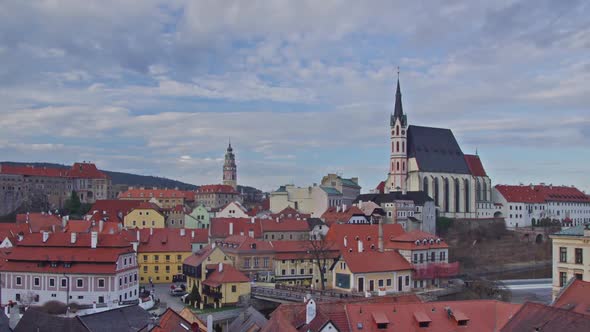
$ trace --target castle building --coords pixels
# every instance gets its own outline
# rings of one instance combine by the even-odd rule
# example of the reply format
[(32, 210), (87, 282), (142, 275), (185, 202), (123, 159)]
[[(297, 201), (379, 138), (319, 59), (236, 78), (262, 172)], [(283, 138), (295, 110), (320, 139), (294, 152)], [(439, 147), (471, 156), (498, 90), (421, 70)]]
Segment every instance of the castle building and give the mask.
[(237, 189), (237, 168), (235, 160), (235, 156), (233, 152), (233, 149), (230, 142), (226, 151), (224, 164), (223, 167), (223, 184), (233, 187), (235, 189)]
[(389, 173), (385, 184), (384, 192), (396, 192), (423, 191), (433, 198), (439, 215), (454, 218), (478, 218), (493, 217), (493, 208), (491, 190), (491, 181), (484, 169), (479, 156), (464, 154), (450, 129), (427, 127), (408, 125), (407, 115), (403, 111), (400, 85), (398, 77), (395, 101), (395, 108), (390, 120), (390, 137), (391, 143)]

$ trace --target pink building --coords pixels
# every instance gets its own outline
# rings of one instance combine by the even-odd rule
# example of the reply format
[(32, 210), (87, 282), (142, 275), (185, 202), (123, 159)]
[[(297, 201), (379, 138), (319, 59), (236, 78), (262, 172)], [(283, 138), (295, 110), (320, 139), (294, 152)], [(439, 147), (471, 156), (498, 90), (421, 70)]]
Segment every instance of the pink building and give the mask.
[(119, 234), (77, 233), (50, 233), (44, 231), (40, 233), (26, 234), (22, 241), (18, 242), (10, 254), (5, 256), (6, 260), (0, 266), (0, 278), (2, 285), (0, 297), (0, 304), (5, 304), (11, 301), (26, 305), (30, 304), (41, 305), (49, 301), (84, 304), (101, 303), (113, 303), (138, 299), (138, 267), (135, 254), (130, 243)]

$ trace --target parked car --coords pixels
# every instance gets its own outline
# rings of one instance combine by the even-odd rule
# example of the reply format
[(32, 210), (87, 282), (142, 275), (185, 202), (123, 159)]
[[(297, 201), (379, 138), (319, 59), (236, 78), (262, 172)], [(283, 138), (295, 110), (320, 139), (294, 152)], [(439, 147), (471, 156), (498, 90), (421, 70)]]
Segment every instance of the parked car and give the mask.
[(186, 294), (186, 291), (179, 287), (177, 287), (175, 288), (170, 290), (171, 295), (174, 296), (181, 296)]

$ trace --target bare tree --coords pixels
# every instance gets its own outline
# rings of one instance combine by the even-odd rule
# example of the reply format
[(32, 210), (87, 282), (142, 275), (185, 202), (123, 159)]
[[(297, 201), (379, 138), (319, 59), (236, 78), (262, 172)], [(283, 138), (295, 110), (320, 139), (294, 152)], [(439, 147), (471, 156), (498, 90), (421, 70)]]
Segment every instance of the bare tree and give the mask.
[(334, 258), (334, 248), (333, 243), (328, 241), (325, 237), (320, 234), (316, 234), (318, 235), (311, 236), (307, 244), (307, 252), (311, 255), (313, 260), (319, 271), (320, 277), (320, 282), (321, 290), (325, 290), (325, 276), (330, 260)]

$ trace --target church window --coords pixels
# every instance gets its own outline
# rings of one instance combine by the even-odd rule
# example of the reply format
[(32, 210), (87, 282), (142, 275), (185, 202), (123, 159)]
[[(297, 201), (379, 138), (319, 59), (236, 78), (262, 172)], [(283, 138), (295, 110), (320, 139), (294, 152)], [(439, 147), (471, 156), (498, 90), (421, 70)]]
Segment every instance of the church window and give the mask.
[(460, 180), (456, 179), (454, 181), (455, 200), (455, 212), (459, 212), (460, 210), (460, 186), (459, 181)]
[(426, 177), (424, 177), (423, 182), (423, 190), (427, 195), (429, 191), (428, 178)]
[(399, 152), (400, 148), (400, 145), (398, 140), (396, 143), (396, 152)]
[(476, 183), (476, 197), (477, 201), (481, 201), (481, 184), (479, 180), (477, 180)]
[(482, 199), (485, 201), (489, 200), (487, 198), (487, 185), (484, 179), (483, 184), (483, 195)]
[(465, 179), (465, 212), (470, 212), (470, 203), (469, 205), (470, 199), (469, 180), (467, 179)]
[(400, 166), (400, 164), (398, 160), (396, 167), (396, 171), (397, 169), (399, 172)]
[(444, 189), (443, 187), (444, 193), (444, 208), (445, 212), (449, 212), (449, 185), (448, 178), (444, 178)]
[(441, 203), (439, 199), (439, 180), (438, 178), (434, 178), (434, 200), (436, 205), (440, 207), (441, 205)]
[(405, 142), (402, 142), (402, 152), (405, 152)]
[(405, 162), (402, 162), (402, 171), (405, 171)]
[(399, 126), (396, 126), (396, 135), (399, 135)]

